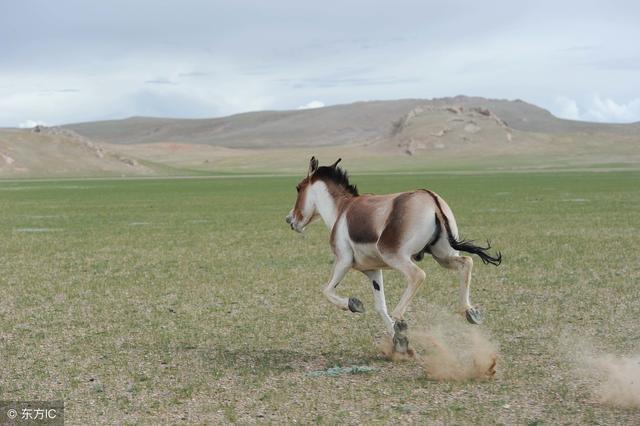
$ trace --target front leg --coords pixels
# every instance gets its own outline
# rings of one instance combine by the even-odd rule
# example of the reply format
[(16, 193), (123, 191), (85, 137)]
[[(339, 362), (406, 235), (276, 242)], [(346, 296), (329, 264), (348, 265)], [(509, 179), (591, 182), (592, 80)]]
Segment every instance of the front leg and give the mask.
[(356, 298), (348, 298), (342, 297), (336, 294), (336, 288), (340, 283), (346, 274), (351, 268), (352, 260), (349, 258), (336, 258), (333, 268), (331, 278), (328, 283), (323, 292), (329, 301), (343, 310), (349, 310), (352, 312), (364, 313), (364, 307), (361, 301)]
[(381, 270), (372, 270), (363, 272), (370, 280), (372, 286), (376, 310), (383, 320), (390, 337), (394, 335), (394, 323), (388, 313), (384, 290), (383, 276)]

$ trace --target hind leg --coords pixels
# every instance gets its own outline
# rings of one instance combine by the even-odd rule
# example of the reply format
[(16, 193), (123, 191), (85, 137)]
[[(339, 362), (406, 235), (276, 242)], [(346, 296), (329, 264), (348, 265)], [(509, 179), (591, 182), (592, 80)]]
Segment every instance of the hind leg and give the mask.
[(473, 266), (473, 262), (472, 257), (455, 255), (442, 258), (433, 256), (437, 262), (442, 266), (448, 269), (457, 271), (460, 279), (460, 290), (459, 288), (460, 305), (461, 311), (465, 313), (466, 319), (473, 324), (478, 324), (482, 323), (482, 319), (479, 310), (471, 305), (469, 293), (470, 293), (470, 288), (471, 274)]

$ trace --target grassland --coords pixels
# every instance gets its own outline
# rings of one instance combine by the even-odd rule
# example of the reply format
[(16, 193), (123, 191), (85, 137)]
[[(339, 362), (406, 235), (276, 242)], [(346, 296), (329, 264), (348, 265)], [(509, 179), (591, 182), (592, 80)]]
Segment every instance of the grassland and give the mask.
[[(375, 341), (384, 329), (374, 310), (370, 288), (362, 275), (353, 271), (339, 288), (342, 295), (359, 297), (368, 309), (362, 316), (336, 310), (321, 294), (332, 264), (327, 232), (319, 223), (301, 237), (288, 229), (283, 220), (294, 200), (295, 177), (23, 182), (0, 183), (0, 399), (64, 399), (68, 424), (123, 423), (368, 423), (377, 422), (547, 424), (579, 423), (638, 424), (638, 410), (607, 407), (593, 402), (589, 379), (577, 376), (565, 349), (582, 350), (566, 343), (576, 337), (591, 340), (599, 350), (622, 354), (640, 351), (640, 237), (640, 172), (552, 172), (510, 174), (354, 176), (362, 192), (389, 192), (421, 187), (434, 189), (446, 198), (456, 214), (463, 236), (490, 239), (504, 254), (504, 264), (496, 269), (476, 262), (471, 299), (482, 307), (487, 321), (483, 327), (499, 345), (499, 374), (490, 381), (458, 383), (430, 381), (416, 363), (390, 363), (379, 356)], [(455, 312), (457, 295), (456, 277), (425, 258), (426, 280), (406, 316), (411, 327), (426, 327), (435, 312)], [(356, 364), (376, 367), (373, 373), (334, 377), (308, 377), (306, 371)], [(405, 283), (396, 272), (385, 273), (388, 303), (397, 301)]]

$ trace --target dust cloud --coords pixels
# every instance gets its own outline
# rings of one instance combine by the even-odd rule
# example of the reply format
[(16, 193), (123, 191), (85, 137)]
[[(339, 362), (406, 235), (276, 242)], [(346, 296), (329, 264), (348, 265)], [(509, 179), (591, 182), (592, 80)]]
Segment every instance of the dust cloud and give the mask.
[(384, 356), (394, 361), (415, 360), (424, 370), (428, 378), (439, 381), (460, 381), (489, 379), (495, 375), (498, 353), (496, 344), (488, 337), (487, 333), (478, 327), (465, 323), (462, 319), (449, 314), (438, 316), (437, 320), (426, 329), (414, 328), (409, 330), (409, 341), (413, 351), (406, 355), (394, 353), (392, 339), (387, 336), (380, 342), (379, 347)]
[(640, 356), (632, 357), (622, 357), (609, 354), (595, 356), (587, 360), (586, 366), (590, 367), (589, 372), (597, 379), (597, 383), (593, 384), (592, 388), (594, 395), (600, 403), (617, 407), (632, 408), (640, 408)]
[(593, 402), (614, 407), (629, 408), (640, 408), (640, 355), (623, 356), (596, 350), (593, 344), (577, 338), (572, 338), (565, 335), (563, 347), (567, 361), (572, 365), (574, 374), (579, 383), (586, 386), (594, 399)]

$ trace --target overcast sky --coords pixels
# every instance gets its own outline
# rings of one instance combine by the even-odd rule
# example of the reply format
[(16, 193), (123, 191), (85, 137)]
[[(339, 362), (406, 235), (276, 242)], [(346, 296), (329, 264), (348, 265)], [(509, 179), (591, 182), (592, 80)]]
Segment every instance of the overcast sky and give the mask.
[(582, 120), (628, 122), (640, 120), (640, 7), (639, 1), (405, 1), (212, 1), (172, 1), (0, 0), (0, 126), (17, 126), (42, 122), (48, 125), (134, 116), (213, 117), (253, 110), (313, 107), (365, 100), (454, 96), (460, 94), (497, 98), (522, 99), (543, 107), (562, 117)]

